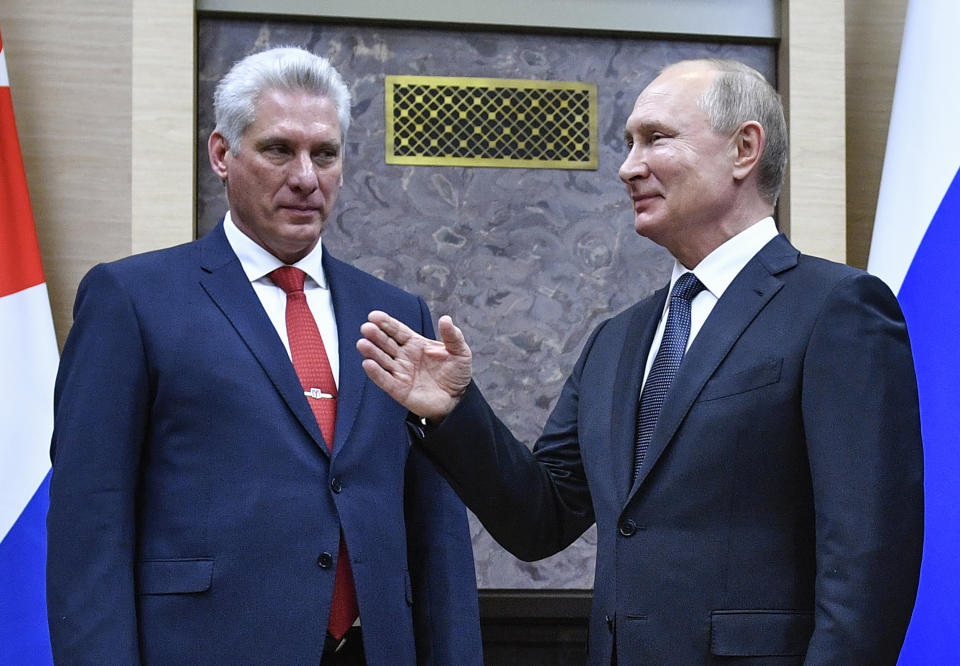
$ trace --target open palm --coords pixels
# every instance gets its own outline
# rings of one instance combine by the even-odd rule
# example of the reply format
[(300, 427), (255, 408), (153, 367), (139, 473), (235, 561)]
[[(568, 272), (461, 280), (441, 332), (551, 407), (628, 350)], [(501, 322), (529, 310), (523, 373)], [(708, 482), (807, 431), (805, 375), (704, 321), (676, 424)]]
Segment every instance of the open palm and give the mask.
[(361, 328), (362, 337), (357, 343), (357, 348), (364, 358), (363, 368), (372, 381), (411, 412), (432, 422), (440, 422), (454, 407), (470, 382), (472, 370), (472, 355), (460, 329), (455, 326), (449, 316), (442, 316), (438, 323), (439, 340), (432, 340), (415, 332), (404, 324), (383, 312), (373, 311)]

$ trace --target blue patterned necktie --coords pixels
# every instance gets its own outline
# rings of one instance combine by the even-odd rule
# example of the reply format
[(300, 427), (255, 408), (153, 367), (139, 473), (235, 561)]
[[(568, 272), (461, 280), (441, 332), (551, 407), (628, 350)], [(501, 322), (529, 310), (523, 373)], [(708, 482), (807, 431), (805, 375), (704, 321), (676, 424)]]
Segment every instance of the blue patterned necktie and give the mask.
[(705, 287), (692, 272), (686, 272), (678, 278), (671, 293), (669, 309), (663, 337), (640, 397), (637, 419), (633, 480), (637, 478), (658, 419), (666, 395), (671, 385), (686, 349), (691, 323), (691, 301)]

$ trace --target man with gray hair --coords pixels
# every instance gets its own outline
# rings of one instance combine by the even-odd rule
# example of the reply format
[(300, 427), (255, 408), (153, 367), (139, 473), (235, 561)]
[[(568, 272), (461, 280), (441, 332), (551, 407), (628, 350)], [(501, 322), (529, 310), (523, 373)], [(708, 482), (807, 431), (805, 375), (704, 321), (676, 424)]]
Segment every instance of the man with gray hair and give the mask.
[(633, 202), (635, 231), (669, 250), (676, 260), (669, 285), (602, 324), (590, 335), (533, 452), (516, 440), (488, 406), (471, 377), (471, 351), (448, 315), (439, 320), (439, 340), (431, 340), (383, 312), (371, 312), (358, 343), (368, 375), (419, 418), (407, 421), (413, 437), (500, 543), (522, 559), (535, 560), (560, 551), (596, 522), (598, 547), (588, 662), (595, 665), (824, 664), (876, 666), (896, 663), (915, 599), (922, 543), (922, 456), (916, 381), (905, 323), (896, 300), (881, 281), (856, 269), (801, 254), (777, 230), (772, 217), (786, 164), (787, 134), (779, 97), (759, 73), (737, 62), (696, 60), (672, 64), (641, 92), (625, 127), (626, 156), (619, 173)]
[(366, 378), (353, 340), (369, 309), (389, 308), (413, 331), (432, 336), (431, 317), (423, 301), (334, 258), (320, 238), (343, 181), (343, 146), (350, 119), (350, 92), (331, 63), (299, 48), (279, 48), (248, 56), (234, 65), (215, 91), (216, 128), (208, 140), (211, 167), (225, 185), (229, 211), (210, 235), (191, 243), (94, 267), (81, 283), (56, 385), (49, 529), (48, 608), (54, 658), (68, 664), (297, 664), (348, 665), (481, 664), (481, 652), (474, 566), (464, 506), (420, 451), (411, 450), (403, 423), (407, 412)]

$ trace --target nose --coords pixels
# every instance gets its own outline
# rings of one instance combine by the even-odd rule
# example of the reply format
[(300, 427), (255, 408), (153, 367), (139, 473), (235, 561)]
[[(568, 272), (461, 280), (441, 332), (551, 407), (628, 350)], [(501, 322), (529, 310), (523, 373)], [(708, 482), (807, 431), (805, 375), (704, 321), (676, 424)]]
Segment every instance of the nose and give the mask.
[(619, 176), (624, 183), (628, 183), (635, 178), (646, 178), (649, 174), (649, 168), (641, 147), (634, 145), (621, 165), (619, 169)]
[(288, 164), (289, 169), (288, 174), (288, 183), (291, 189), (302, 192), (311, 192), (318, 187), (318, 179), (313, 160), (309, 153), (305, 152), (299, 155)]

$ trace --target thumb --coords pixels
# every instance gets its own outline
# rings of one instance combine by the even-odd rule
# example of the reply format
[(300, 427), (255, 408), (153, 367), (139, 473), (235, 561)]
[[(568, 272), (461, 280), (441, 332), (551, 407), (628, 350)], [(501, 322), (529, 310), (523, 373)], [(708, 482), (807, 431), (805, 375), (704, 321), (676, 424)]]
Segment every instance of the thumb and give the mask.
[(459, 356), (470, 356), (470, 351), (461, 330), (453, 324), (452, 318), (448, 315), (442, 315), (438, 321), (438, 329), (439, 337), (448, 353)]

